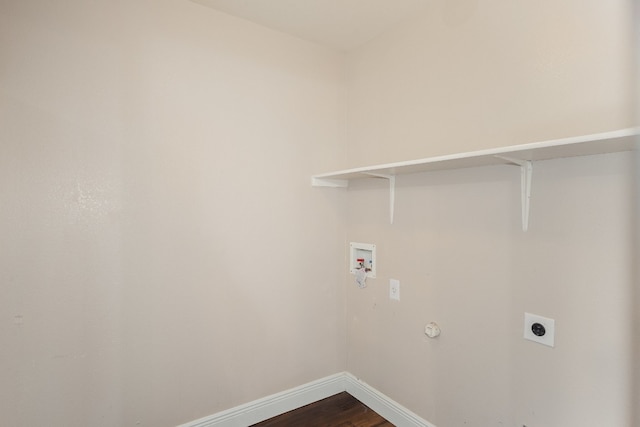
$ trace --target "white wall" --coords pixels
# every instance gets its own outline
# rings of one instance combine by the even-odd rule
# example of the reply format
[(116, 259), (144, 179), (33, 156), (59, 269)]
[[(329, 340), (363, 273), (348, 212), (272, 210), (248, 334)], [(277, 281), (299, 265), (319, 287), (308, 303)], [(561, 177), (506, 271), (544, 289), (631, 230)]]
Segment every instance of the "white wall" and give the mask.
[[(632, 315), (631, 198), (632, 159), (628, 153), (536, 163), (530, 229), (526, 234), (520, 229), (519, 170), (508, 166), (422, 174), (398, 178), (394, 225), (388, 225), (387, 194), (381, 182), (359, 183), (349, 193), (349, 240), (376, 243), (378, 252), (378, 277), (368, 280), (368, 288), (359, 290), (351, 277), (348, 282), (348, 314), (349, 348), (348, 371), (438, 426), (477, 425), (578, 426), (588, 424), (630, 426), (629, 417), (633, 408), (630, 394)], [(524, 311), (556, 319), (556, 348), (545, 347), (522, 339)], [(388, 283), (391, 278), (401, 281), (401, 302), (388, 300)], [(434, 341), (424, 336), (424, 325), (435, 320), (444, 332)]]
[(344, 194), (309, 191), (309, 171), (344, 167), (344, 76), (342, 55), (222, 14), (186, 0), (71, 1), (0, 1), (0, 271), (1, 295), (0, 410), (3, 426), (173, 426), (344, 370), (345, 365), (343, 254), (329, 249), (344, 245)]
[(453, 1), (437, 0), (430, 3), (423, 14), (416, 15), (398, 27), (348, 55), (349, 73), (349, 166), (372, 164), (531, 142), (627, 127), (633, 123), (632, 106), (633, 80), (632, 15), (629, 1), (570, 0), (529, 2), (460, 0)]
[[(348, 371), (436, 425), (444, 427), (481, 426), (576, 427), (586, 425), (630, 426), (637, 396), (632, 390), (634, 323), (633, 234), (633, 158), (629, 153), (535, 163), (530, 232), (521, 232), (519, 170), (511, 165), (398, 177), (394, 225), (388, 225), (388, 191), (386, 182), (359, 182), (349, 189), (348, 240), (377, 244), (378, 276), (362, 291), (347, 274), (348, 304)], [(427, 11), (349, 55), (349, 163), (351, 167), (612, 130), (634, 125), (630, 2), (567, 1), (523, 3), (499, 0), (489, 1), (434, 1)], [(524, 311), (557, 319), (556, 348), (548, 348), (522, 339)], [(401, 281), (401, 302), (389, 301), (388, 288), (391, 277)], [(427, 322), (437, 321), (444, 332), (434, 341), (422, 334)]]
[[(635, 49), (634, 58), (634, 68), (636, 75), (634, 87), (635, 91), (635, 98), (634, 109), (636, 120), (640, 123), (640, 78), (637, 77), (640, 70), (640, 32), (640, 4), (633, 2), (633, 17), (635, 25), (634, 30), (634, 41), (633, 45)], [(640, 175), (639, 171), (640, 161), (640, 153), (636, 152), (635, 154), (634, 187), (633, 200), (635, 201), (633, 210), (635, 231), (634, 236), (634, 247), (632, 253), (636, 261), (640, 255)], [(632, 355), (633, 360), (640, 360), (640, 311), (634, 310), (635, 320), (632, 341), (635, 345)], [(632, 297), (630, 300), (634, 307), (640, 307), (640, 263), (634, 261), (634, 284)], [(635, 363), (635, 372), (632, 372), (634, 380), (631, 392), (631, 398), (636, 400), (640, 394), (640, 363)], [(636, 425), (640, 424), (640, 407), (634, 404), (634, 416), (632, 425)]]

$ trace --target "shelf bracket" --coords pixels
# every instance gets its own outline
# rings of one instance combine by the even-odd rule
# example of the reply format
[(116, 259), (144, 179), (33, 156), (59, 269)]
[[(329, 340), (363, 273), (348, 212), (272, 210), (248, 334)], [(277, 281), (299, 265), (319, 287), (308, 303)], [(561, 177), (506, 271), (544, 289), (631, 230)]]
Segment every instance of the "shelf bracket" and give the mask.
[(396, 176), (392, 175), (372, 173), (365, 173), (368, 175), (373, 177), (386, 179), (389, 180), (390, 208), (390, 224), (393, 224), (394, 220), (395, 193), (395, 186)]
[(345, 188), (348, 187), (348, 180), (332, 179), (320, 178), (312, 177), (312, 186), (317, 187)]
[(521, 194), (522, 216), (522, 228), (524, 232), (528, 230), (530, 207), (531, 190), (533, 166), (531, 160), (522, 160), (504, 156), (496, 155), (495, 157), (506, 161), (521, 168)]

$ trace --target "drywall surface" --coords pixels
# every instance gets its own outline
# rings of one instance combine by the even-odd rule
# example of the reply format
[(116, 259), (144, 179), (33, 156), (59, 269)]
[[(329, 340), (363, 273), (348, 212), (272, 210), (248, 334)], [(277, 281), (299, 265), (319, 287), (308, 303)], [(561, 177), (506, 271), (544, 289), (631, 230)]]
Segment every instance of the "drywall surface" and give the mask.
[[(640, 265), (637, 261), (640, 257), (640, 157), (640, 153), (635, 152), (635, 166), (633, 180), (634, 184), (633, 197), (634, 204), (632, 212), (634, 219), (633, 226), (635, 227), (633, 235), (634, 237), (634, 244), (632, 252), (633, 266), (633, 288), (631, 297), (628, 303), (631, 305), (634, 318), (632, 322), (634, 329), (632, 333), (632, 341), (635, 345), (632, 354), (632, 360), (640, 360), (640, 313), (637, 309), (640, 305)], [(640, 395), (640, 364), (634, 363), (635, 372), (632, 372), (634, 380), (630, 394), (630, 398), (637, 400)], [(640, 407), (633, 405), (634, 411), (634, 416), (632, 425), (636, 425), (640, 424)]]
[[(640, 152), (635, 153), (634, 184), (633, 196), (634, 204), (633, 208), (634, 226), (634, 245), (632, 253), (634, 260), (640, 259)], [(632, 305), (635, 318), (633, 323), (635, 328), (632, 337), (635, 347), (632, 356), (633, 360), (640, 360), (640, 311), (636, 309), (640, 306), (640, 263), (634, 262), (634, 275), (633, 279), (635, 295), (628, 301)], [(636, 31), (634, 39), (635, 55), (634, 54), (636, 74), (640, 69), (640, 31), (637, 30), (640, 23), (640, 3), (634, 2), (633, 14)], [(631, 392), (631, 396), (636, 402), (640, 394), (640, 363), (635, 363), (634, 383)], [(640, 123), (640, 78), (636, 77), (634, 84), (635, 94), (634, 113), (636, 118)], [(634, 416), (632, 425), (640, 425), (640, 405), (634, 405)]]
[[(350, 277), (348, 281), (348, 371), (437, 426), (510, 426), (577, 427), (588, 424), (632, 427), (630, 418), (637, 399), (632, 393), (634, 291), (632, 245), (632, 182), (634, 158), (628, 153), (539, 162), (535, 164), (530, 230), (521, 231), (519, 173), (517, 167), (501, 166), (411, 175), (397, 178), (395, 224), (388, 225), (386, 184), (378, 181), (358, 182), (349, 193), (349, 240), (376, 243), (379, 274), (361, 290)], [(525, 311), (555, 319), (555, 347), (551, 348), (523, 339), (523, 318)], [(443, 334), (432, 340), (423, 333), (426, 323), (437, 321)], [(389, 300), (389, 279), (400, 280), (400, 301)]]
[(334, 52), (230, 17), (189, 1), (50, 1), (0, 1), (0, 273), (1, 293), (0, 410), (3, 426), (174, 426), (345, 370), (343, 254), (332, 249), (344, 246), (344, 193), (309, 190), (309, 170), (328, 170), (344, 167), (344, 81), (342, 57)]
[(349, 167), (392, 162), (606, 131), (633, 126), (633, 50), (631, 0), (596, 1), (565, 0), (560, 2), (547, 0), (531, 2), (459, 0), (455, 1), (437, 0), (431, 2), (425, 13), (417, 15), (402, 25), (348, 55), (349, 84)]
[[(548, 161), (534, 164), (530, 231), (521, 231), (519, 168), (502, 166), (397, 177), (394, 225), (388, 223), (388, 187), (385, 179), (356, 182), (349, 188), (348, 240), (377, 244), (378, 275), (361, 290), (348, 275), (348, 371), (437, 426), (513, 426), (576, 427), (584, 425), (612, 425), (630, 427), (637, 395), (632, 386), (634, 326), (633, 301), (637, 301), (633, 268), (633, 155), (620, 154)], [(633, 125), (630, 2), (479, 2), (470, 0), (457, 2), (433, 1), (431, 12), (417, 17), (349, 55), (349, 131), (348, 162), (351, 167), (604, 131)], [(550, 348), (522, 339), (524, 311), (556, 319), (556, 347)], [(432, 320), (439, 324), (443, 334), (434, 340), (424, 336), (424, 326)], [(400, 280), (400, 302), (389, 300), (389, 279)]]

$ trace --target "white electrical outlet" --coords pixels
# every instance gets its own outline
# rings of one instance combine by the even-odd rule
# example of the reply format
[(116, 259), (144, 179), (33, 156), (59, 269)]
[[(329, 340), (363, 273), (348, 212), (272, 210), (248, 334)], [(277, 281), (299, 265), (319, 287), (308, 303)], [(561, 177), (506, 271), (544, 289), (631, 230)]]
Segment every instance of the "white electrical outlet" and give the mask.
[(390, 296), (389, 294), (390, 299), (395, 300), (400, 300), (400, 284), (399, 280), (391, 279), (390, 280)]
[(529, 313), (525, 313), (524, 318), (524, 338), (547, 346), (554, 347), (555, 333), (555, 320)]

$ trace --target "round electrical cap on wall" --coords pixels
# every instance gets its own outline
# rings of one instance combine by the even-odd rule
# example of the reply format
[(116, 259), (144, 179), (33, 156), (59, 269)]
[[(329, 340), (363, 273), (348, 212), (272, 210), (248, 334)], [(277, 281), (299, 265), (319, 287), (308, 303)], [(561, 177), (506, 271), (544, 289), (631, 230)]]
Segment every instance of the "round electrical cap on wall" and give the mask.
[(425, 326), (425, 333), (428, 337), (433, 338), (434, 338), (440, 335), (441, 331), (438, 325), (434, 322), (431, 322)]

